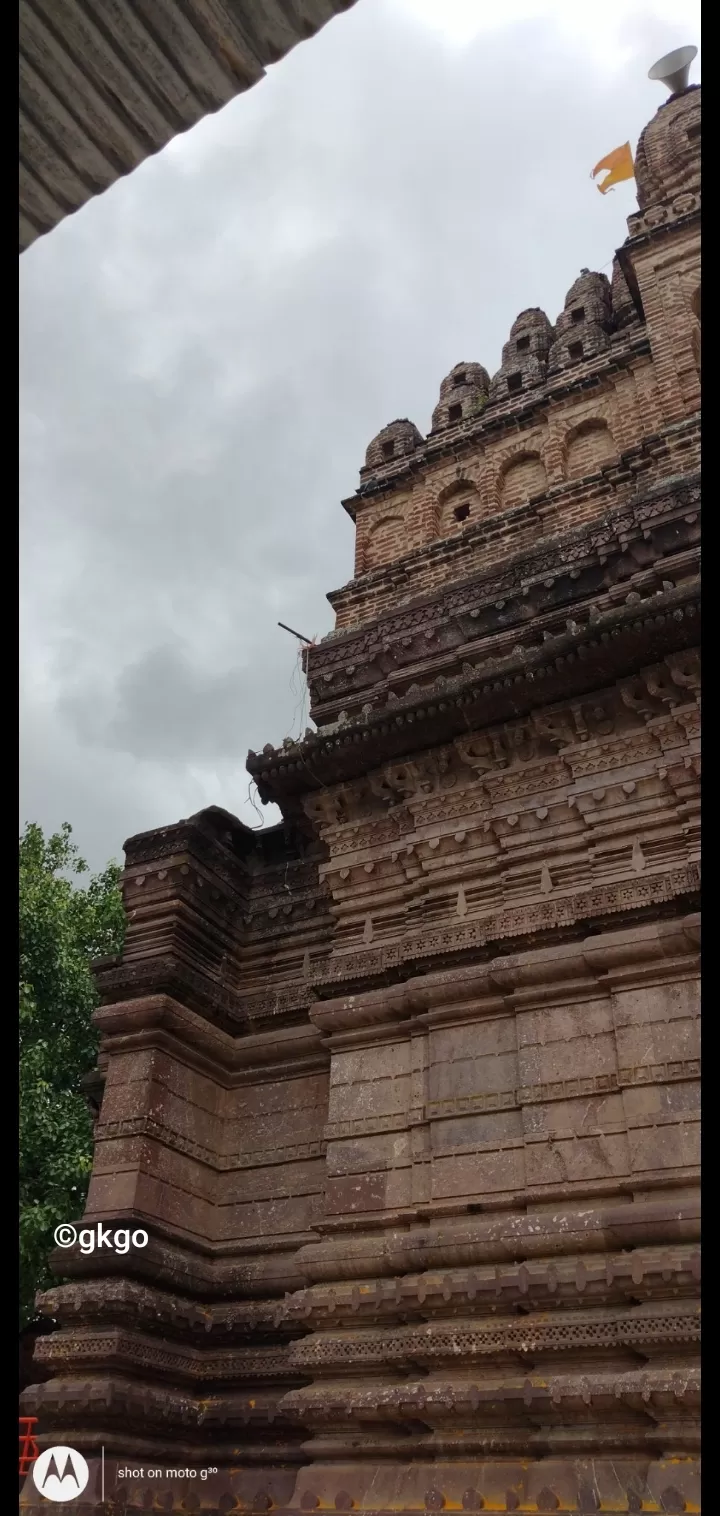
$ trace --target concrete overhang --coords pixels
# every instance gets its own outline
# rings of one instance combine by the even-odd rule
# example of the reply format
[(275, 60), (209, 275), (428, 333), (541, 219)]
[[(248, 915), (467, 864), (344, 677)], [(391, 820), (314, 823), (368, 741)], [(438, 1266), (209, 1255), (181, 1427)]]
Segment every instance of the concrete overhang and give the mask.
[(280, 60), (298, 43), (309, 38), (337, 14), (349, 9), (356, 0), (20, 0), (20, 251), (188, 129), (263, 78), (267, 66)]

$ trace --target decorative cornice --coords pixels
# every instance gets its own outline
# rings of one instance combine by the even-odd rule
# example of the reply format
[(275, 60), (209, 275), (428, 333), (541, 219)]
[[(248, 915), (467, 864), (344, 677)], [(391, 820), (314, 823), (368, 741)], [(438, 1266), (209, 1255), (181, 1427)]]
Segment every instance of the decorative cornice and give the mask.
[(605, 1269), (605, 1258), (599, 1255), (644, 1247), (665, 1247), (699, 1242), (700, 1206), (698, 1197), (673, 1202), (663, 1197), (657, 1201), (631, 1201), (623, 1205), (612, 1199), (580, 1207), (556, 1205), (552, 1210), (447, 1217), (395, 1230), (341, 1232), (304, 1246), (297, 1257), (298, 1270), (311, 1282), (324, 1285), (417, 1273), (469, 1268), (490, 1264), (505, 1266), (510, 1250), (517, 1266), (522, 1262), (558, 1260), (559, 1255), (597, 1255), (592, 1266)]
[[(447, 538), (436, 538), (385, 565), (359, 575), (327, 597), (334, 606), (356, 594), (367, 595), (369, 591), (395, 584), (408, 602), (408, 588), (417, 569), (438, 559), (457, 560), (461, 594), (469, 577), (467, 564), (474, 548), (483, 580), (505, 573), (525, 559), (532, 563), (535, 550), (526, 546), (512, 554), (513, 535), (530, 522), (542, 524), (551, 509), (569, 506), (586, 496), (606, 508), (587, 522), (567, 532), (557, 521), (551, 542), (543, 531), (540, 551), (556, 554), (556, 543), (561, 547), (595, 528), (604, 531), (616, 512), (631, 510), (688, 486), (700, 485), (696, 458), (689, 470), (682, 455), (699, 447), (700, 418), (697, 414), (642, 440), (583, 479), (560, 482), (532, 500), (484, 518), (460, 534)], [(354, 627), (337, 629), (308, 653), (310, 661), (338, 641), (355, 636)], [(501, 531), (508, 547), (500, 564), (483, 567), (490, 547)], [(637, 488), (644, 474), (655, 474), (662, 463), (665, 476)], [(405, 610), (381, 610), (377, 619), (382, 621)], [(453, 590), (459, 584), (456, 576), (448, 586)], [(418, 598), (434, 598), (419, 591)]]
[(442, 691), (405, 697), (381, 713), (356, 716), (330, 737), (319, 731), (292, 748), (248, 755), (247, 766), (265, 803), (352, 779), (389, 759), (447, 742), (467, 731), (476, 731), (566, 697), (570, 698), (639, 670), (645, 663), (662, 659), (666, 653), (693, 646), (699, 640), (700, 608), (699, 579), (657, 594), (650, 603), (617, 607), (583, 627), (576, 626), (520, 658), (513, 654), (451, 679)]
[(198, 1347), (119, 1327), (83, 1326), (55, 1332), (39, 1341), (34, 1352), (38, 1363), (51, 1369), (55, 1378), (69, 1371), (83, 1373), (92, 1370), (170, 1379), (173, 1387), (240, 1382), (252, 1384), (270, 1380), (287, 1386), (304, 1378), (303, 1370), (291, 1361), (286, 1344), (217, 1347), (203, 1351)]
[[(427, 973), (395, 985), (316, 1002), (309, 1011), (312, 1022), (326, 1034), (425, 1020), (434, 1025), (447, 1021), (457, 1022), (547, 1003), (548, 998), (553, 1006), (595, 998), (622, 978), (623, 988), (636, 988), (643, 983), (661, 983), (699, 972), (700, 916), (696, 913), (683, 918), (642, 923), (575, 942), (562, 941), (544, 948), (499, 956), (468, 966)], [(457, 927), (458, 938), (476, 923), (469, 928)]]
[(220, 1302), (188, 1298), (177, 1292), (170, 1293), (128, 1278), (83, 1279), (53, 1287), (42, 1295), (43, 1313), (66, 1327), (72, 1327), (79, 1320), (83, 1326), (106, 1326), (113, 1324), (162, 1334), (163, 1339), (197, 1340), (204, 1342), (231, 1337), (235, 1341), (252, 1340), (255, 1335), (283, 1334), (282, 1325), (277, 1321), (278, 1303), (271, 1298), (263, 1300), (224, 1300)]
[(577, 1227), (571, 1224), (568, 1256), (558, 1249), (559, 1234), (548, 1231), (546, 1217), (542, 1229), (549, 1256), (533, 1258), (525, 1262), (503, 1260), (494, 1265), (480, 1263), (470, 1270), (448, 1266), (420, 1273), (411, 1271), (392, 1277), (365, 1277), (362, 1285), (351, 1280), (316, 1285), (294, 1294), (276, 1308), (276, 1323), (314, 1332), (346, 1328), (353, 1329), (402, 1320), (426, 1322), (472, 1317), (480, 1326), (498, 1313), (536, 1312), (575, 1311), (579, 1306), (608, 1308), (638, 1298), (644, 1303), (666, 1301), (669, 1288), (674, 1299), (697, 1299), (701, 1275), (701, 1254), (696, 1242), (657, 1248), (638, 1245), (624, 1252), (611, 1245), (606, 1253), (583, 1248), (579, 1257), (572, 1250), (577, 1244)]
[[(457, 960), (464, 953), (480, 949), (501, 951), (508, 940), (532, 942), (543, 935), (565, 931), (581, 923), (607, 925), (608, 919), (619, 913), (632, 920), (634, 914), (666, 904), (693, 910), (700, 891), (700, 865), (692, 864), (640, 879), (626, 879), (613, 884), (577, 891), (571, 896), (515, 908), (509, 907), (468, 923), (460, 922), (434, 930), (420, 930), (406, 935), (401, 941), (330, 957), (313, 976), (313, 983), (318, 991), (335, 984), (355, 985), (366, 979), (382, 979), (389, 974), (424, 964), (441, 963), (451, 955)], [(318, 1007), (312, 1007), (311, 1015), (321, 1015)]]
[[(477, 1452), (486, 1450), (487, 1433), (483, 1437), (483, 1414), (489, 1415), (496, 1449), (518, 1454), (532, 1451), (538, 1415), (546, 1425), (544, 1441), (552, 1446), (552, 1421), (560, 1421), (565, 1434), (559, 1444), (575, 1446), (578, 1453), (588, 1445), (584, 1430), (589, 1406), (597, 1423), (609, 1413), (614, 1423), (613, 1448), (634, 1451), (639, 1440), (653, 1447), (652, 1427), (658, 1413), (692, 1411), (686, 1449), (697, 1451), (699, 1444), (700, 1371), (649, 1367), (620, 1374), (592, 1372), (521, 1378), (521, 1371), (503, 1378), (484, 1367), (481, 1385), (445, 1372), (444, 1381), (415, 1379), (399, 1387), (395, 1384), (314, 1386), (290, 1392), (283, 1399), (283, 1411), (311, 1425), (346, 1421), (347, 1417), (392, 1422), (420, 1419), (433, 1428), (447, 1421), (481, 1421), (475, 1439), (469, 1439)], [(615, 1420), (618, 1407), (651, 1414), (643, 1435), (635, 1422), (624, 1430)], [(434, 1438), (413, 1439), (415, 1456), (423, 1445), (430, 1451)], [(503, 1405), (502, 1424), (497, 1423), (497, 1409)], [(574, 1424), (576, 1437), (569, 1435)]]
[(689, 192), (683, 192), (668, 203), (652, 205), (628, 218), (629, 238), (617, 254), (623, 268), (628, 259), (627, 252), (636, 252), (647, 243), (668, 232), (681, 232), (699, 225), (701, 213), (701, 190)]
[[(254, 1082), (311, 1072), (327, 1067), (327, 1055), (320, 1033), (303, 1017), (301, 1025), (280, 1027), (233, 1036), (169, 995), (155, 994), (116, 1002), (96, 1010), (93, 1018), (102, 1035), (104, 1056), (120, 1051), (155, 1046), (171, 1048), (176, 1059), (211, 1075), (222, 1088), (233, 1088), (247, 1080)], [(276, 1015), (286, 1010), (288, 993), (279, 989)], [(298, 1003), (304, 1010), (311, 1001), (308, 989), (304, 986)], [(97, 1135), (103, 1133), (102, 1119)]]
[[(518, 642), (526, 652), (570, 607), (580, 622), (609, 609), (630, 578), (633, 600), (653, 598), (680, 553), (699, 552), (700, 476), (670, 480), (598, 518), (506, 559), (502, 564), (414, 599), (368, 624), (336, 634), (306, 652), (306, 671), (311, 692), (313, 717), (323, 731), (344, 706), (345, 716), (370, 698), (376, 714), (388, 701), (388, 692), (407, 685), (419, 669), (426, 688), (434, 673), (452, 673), (453, 663), (464, 658), (476, 662), (478, 646), (487, 658), (488, 637), (496, 643), (495, 657)], [(463, 542), (452, 538), (422, 551), (457, 554), (459, 544), (466, 562), (475, 538), (481, 547), (482, 525)]]

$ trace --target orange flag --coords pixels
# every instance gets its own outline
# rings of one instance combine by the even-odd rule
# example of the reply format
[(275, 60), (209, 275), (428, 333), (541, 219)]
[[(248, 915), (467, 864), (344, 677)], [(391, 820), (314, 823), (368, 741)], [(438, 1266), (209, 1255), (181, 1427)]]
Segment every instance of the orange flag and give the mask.
[(596, 165), (590, 177), (594, 179), (602, 170), (609, 170), (607, 177), (597, 186), (598, 190), (604, 194), (616, 183), (634, 178), (634, 163), (629, 142), (611, 152)]

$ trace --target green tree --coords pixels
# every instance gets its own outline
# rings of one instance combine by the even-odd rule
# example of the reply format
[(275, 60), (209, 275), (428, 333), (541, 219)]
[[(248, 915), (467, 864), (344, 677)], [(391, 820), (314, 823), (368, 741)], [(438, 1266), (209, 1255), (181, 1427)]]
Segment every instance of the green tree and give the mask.
[(46, 839), (40, 826), (30, 822), (20, 838), (20, 1195), (21, 1323), (33, 1316), (34, 1295), (53, 1280), (46, 1263), (56, 1225), (82, 1216), (92, 1160), (92, 1120), (81, 1089), (81, 1079), (96, 1065), (97, 1036), (90, 1017), (99, 1000), (90, 967), (93, 960), (120, 952), (125, 925), (117, 864), (111, 862), (103, 872), (80, 882), (79, 877), (90, 873), (71, 838), (71, 826), (65, 822), (60, 832)]

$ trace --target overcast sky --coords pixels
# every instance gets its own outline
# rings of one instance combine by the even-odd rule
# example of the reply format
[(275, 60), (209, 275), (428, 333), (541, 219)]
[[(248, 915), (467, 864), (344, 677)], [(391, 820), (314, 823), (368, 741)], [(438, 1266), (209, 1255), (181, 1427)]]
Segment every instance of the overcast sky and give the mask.
[(554, 320), (581, 266), (608, 270), (636, 200), (631, 182), (602, 197), (588, 176), (598, 159), (639, 132), (666, 96), (646, 72), (660, 54), (699, 37), (699, 0), (604, 0), (602, 7), (555, 0), (361, 0), (270, 70), (265, 79), (36, 243), (21, 258), (21, 816), (53, 829), (66, 819), (93, 868), (120, 857), (125, 838), (217, 803), (258, 825), (248, 800), (247, 751), (305, 729), (294, 640), (275, 625), (280, 618), (309, 636), (327, 634), (334, 622), (325, 595), (353, 575), (353, 528), (339, 501), (355, 489), (367, 442), (393, 417), (408, 416), (427, 432), (442, 377), (461, 359), (498, 369), (502, 344), (518, 311), (537, 304)]

